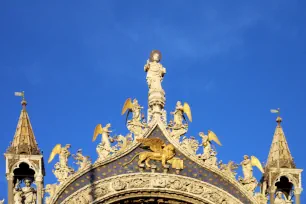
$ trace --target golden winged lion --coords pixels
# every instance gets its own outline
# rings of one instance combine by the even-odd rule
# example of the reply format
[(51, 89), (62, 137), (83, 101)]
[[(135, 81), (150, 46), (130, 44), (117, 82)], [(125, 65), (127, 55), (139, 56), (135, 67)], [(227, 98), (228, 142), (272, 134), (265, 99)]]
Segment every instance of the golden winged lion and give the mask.
[(161, 139), (157, 138), (145, 138), (143, 139), (137, 139), (138, 142), (142, 143), (145, 147), (149, 147), (149, 149), (153, 152), (142, 152), (138, 153), (128, 162), (122, 165), (125, 166), (129, 164), (138, 156), (139, 156), (138, 166), (142, 166), (143, 161), (149, 169), (151, 166), (149, 162), (151, 160), (161, 161), (164, 168), (165, 167), (168, 160), (172, 159), (175, 155), (175, 149), (173, 145), (171, 144), (166, 145)]

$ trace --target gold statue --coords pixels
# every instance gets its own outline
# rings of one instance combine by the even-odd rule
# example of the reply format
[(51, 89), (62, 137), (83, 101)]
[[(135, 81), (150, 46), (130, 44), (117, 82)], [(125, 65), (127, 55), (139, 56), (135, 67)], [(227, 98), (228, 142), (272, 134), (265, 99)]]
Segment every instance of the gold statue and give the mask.
[(185, 102), (183, 106), (181, 102), (182, 101), (178, 101), (176, 105), (175, 111), (170, 113), (174, 115), (174, 125), (175, 127), (179, 127), (183, 126), (183, 118), (186, 121), (184, 114), (186, 114), (190, 122), (192, 122), (192, 118), (191, 111), (189, 104)]
[(149, 147), (152, 152), (142, 152), (138, 153), (128, 162), (122, 165), (125, 166), (129, 164), (139, 155), (138, 165), (142, 167), (144, 160), (147, 167), (150, 168), (151, 166), (148, 161), (152, 160), (161, 161), (163, 167), (167, 168), (167, 164), (166, 166), (167, 161), (171, 160), (175, 155), (175, 149), (173, 145), (171, 144), (166, 145), (161, 139), (157, 138), (147, 138), (143, 139), (137, 139), (138, 142), (143, 143), (145, 147)]

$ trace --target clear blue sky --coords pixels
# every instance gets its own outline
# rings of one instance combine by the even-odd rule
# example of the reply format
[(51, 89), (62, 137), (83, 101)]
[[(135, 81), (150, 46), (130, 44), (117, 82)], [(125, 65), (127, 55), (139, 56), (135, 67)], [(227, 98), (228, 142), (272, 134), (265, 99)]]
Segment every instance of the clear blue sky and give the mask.
[[(1, 141), (0, 149), (4, 153), (14, 134), (21, 108), (19, 98), (14, 97), (14, 92), (24, 90), (28, 101), (28, 110), (37, 141), (44, 152), (45, 162), (55, 143), (72, 144), (73, 154), (81, 147), (85, 155), (89, 155), (96, 159), (96, 143), (91, 142), (93, 130), (96, 124), (111, 122), (116, 134), (126, 134), (125, 119), (120, 114), (125, 98), (136, 97), (141, 105), (147, 106), (147, 87), (143, 67), (152, 49), (160, 49), (163, 55), (162, 64), (168, 69), (163, 84), (167, 96), (166, 109), (168, 113), (173, 110), (177, 100), (187, 101), (191, 105), (194, 121), (190, 125), (188, 136), (197, 136), (200, 131), (213, 130), (219, 137), (224, 146), (218, 147), (219, 157), (224, 161), (233, 160), (240, 163), (244, 154), (254, 155), (266, 162), (275, 127), (275, 116), (268, 111), (272, 108), (282, 108), (283, 126), (291, 152), (298, 167), (306, 169), (305, 155), (306, 97), (306, 22), (306, 1), (284, 0), (258, 1), (157, 1), (35, 1), (25, 1), (3, 0), (0, 4), (0, 128)], [(3, 158), (0, 164), (0, 198), (6, 197), (5, 162)], [(55, 178), (52, 173), (53, 164), (46, 164), (46, 174), (45, 183), (55, 183)], [(259, 171), (255, 170), (258, 179)]]

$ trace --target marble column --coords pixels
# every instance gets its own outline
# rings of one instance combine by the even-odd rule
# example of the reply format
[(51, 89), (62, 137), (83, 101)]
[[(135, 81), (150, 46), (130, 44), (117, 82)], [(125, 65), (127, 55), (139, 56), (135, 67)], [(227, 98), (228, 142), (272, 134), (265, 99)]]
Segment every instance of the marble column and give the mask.
[(43, 176), (40, 175), (35, 177), (35, 181), (37, 188), (37, 204), (43, 204)]
[(275, 197), (275, 193), (276, 189), (272, 188), (274, 189), (271, 189), (269, 194), (270, 196), (269, 195), (270, 199), (270, 204), (274, 204)]
[(14, 185), (14, 176), (10, 174), (9, 174), (5, 177), (7, 178), (8, 188), (8, 199), (7, 203), (9, 204), (13, 204), (14, 202), (14, 191), (13, 193)]
[(300, 197), (301, 193), (303, 189), (301, 188), (296, 188), (294, 189), (295, 203), (297, 204), (301, 204)]

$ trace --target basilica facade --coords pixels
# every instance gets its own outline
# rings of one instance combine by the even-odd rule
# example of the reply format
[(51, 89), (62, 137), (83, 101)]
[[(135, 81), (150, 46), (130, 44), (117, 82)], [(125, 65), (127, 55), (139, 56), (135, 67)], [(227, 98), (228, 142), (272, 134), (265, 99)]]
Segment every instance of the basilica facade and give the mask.
[[(302, 169), (298, 169), (292, 158), (281, 124), (282, 120), (279, 114), (276, 120), (276, 127), (267, 161), (264, 166), (255, 155), (244, 155), (243, 160), (238, 164), (232, 161), (223, 164), (217, 157), (217, 148), (222, 145), (221, 139), (213, 131), (199, 132), (200, 141), (188, 136), (188, 123), (192, 121), (192, 112), (188, 103), (179, 101), (170, 113), (171, 119), (167, 119), (167, 112), (164, 108), (166, 100), (165, 93), (162, 84), (166, 71), (161, 62), (161, 53), (153, 49), (144, 67), (148, 89), (148, 110), (144, 110), (137, 99), (127, 99), (123, 105), (122, 112), (127, 118), (126, 124), (129, 131), (127, 135), (113, 135), (111, 124), (97, 124), (93, 132), (93, 141), (100, 140), (96, 148), (98, 159), (93, 162), (89, 156), (84, 156), (81, 149), (71, 156), (70, 144), (57, 144), (50, 153), (43, 155), (37, 144), (26, 108), (27, 104), (23, 92), (15, 94), (22, 97), (22, 109), (13, 140), (5, 153), (8, 194), (6, 203), (13, 204), (78, 204), (100, 203), (107, 204), (151, 203), (162, 204), (194, 204), (284, 204), (295, 203), (300, 204), (300, 196), (302, 192), (301, 179)], [(51, 184), (44, 184), (44, 162), (58, 161), (54, 164), (53, 173), (58, 182)], [(253, 174), (254, 167), (262, 172), (262, 178), (255, 178)], [(78, 165), (78, 170), (69, 166), (69, 160), (74, 160)], [(235, 171), (241, 167), (243, 174), (239, 176)], [(202, 154), (196, 154), (200, 148)], [(271, 112), (279, 113), (278, 109)], [(48, 161), (43, 158), (47, 156)]]

